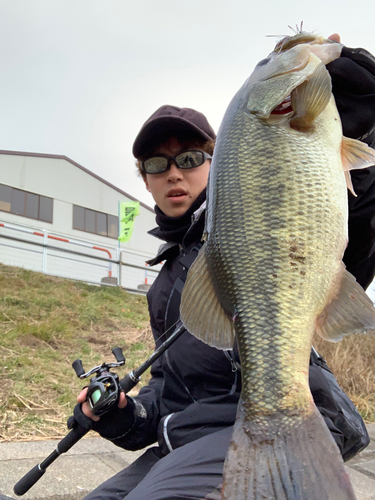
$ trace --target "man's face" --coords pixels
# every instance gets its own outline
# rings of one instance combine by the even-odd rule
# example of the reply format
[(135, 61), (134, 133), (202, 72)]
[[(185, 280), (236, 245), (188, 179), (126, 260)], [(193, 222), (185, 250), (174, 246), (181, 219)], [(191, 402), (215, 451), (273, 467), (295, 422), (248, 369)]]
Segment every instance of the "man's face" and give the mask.
[[(156, 174), (146, 174), (145, 184), (147, 189), (152, 195), (158, 207), (163, 211), (165, 215), (172, 217), (179, 217), (185, 213), (207, 185), (208, 175), (210, 167), (210, 161), (208, 158), (201, 166), (190, 169), (179, 169), (173, 161), (172, 161), (168, 170), (162, 173)], [(187, 147), (182, 147), (181, 143), (175, 138), (171, 138), (164, 144), (159, 146), (156, 150), (153, 156), (160, 154), (170, 156), (174, 156), (181, 152), (190, 149)], [(191, 149), (197, 149), (192, 147)]]

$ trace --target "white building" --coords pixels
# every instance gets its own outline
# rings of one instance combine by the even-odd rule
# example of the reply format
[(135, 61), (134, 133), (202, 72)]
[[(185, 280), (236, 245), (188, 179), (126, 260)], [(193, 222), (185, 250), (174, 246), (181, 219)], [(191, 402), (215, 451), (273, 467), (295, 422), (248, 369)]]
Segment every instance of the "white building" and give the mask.
[[(0, 262), (50, 274), (97, 283), (101, 282), (114, 283), (120, 278), (122, 287), (136, 289), (143, 284), (152, 282), (156, 274), (145, 267), (145, 261), (155, 255), (161, 242), (146, 233), (155, 226), (155, 215), (153, 209), (140, 202), (140, 213), (135, 219), (133, 234), (129, 242), (118, 244), (118, 202), (136, 201), (134, 197), (124, 192), (65, 156), (6, 151), (0, 150)], [(119, 266), (120, 257), (125, 266)]]

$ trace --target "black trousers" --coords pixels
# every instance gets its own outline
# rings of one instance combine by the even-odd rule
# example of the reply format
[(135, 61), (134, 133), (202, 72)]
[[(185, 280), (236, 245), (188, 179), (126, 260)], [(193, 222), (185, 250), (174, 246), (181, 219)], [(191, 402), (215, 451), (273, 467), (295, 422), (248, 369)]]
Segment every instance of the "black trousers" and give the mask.
[(233, 427), (228, 428), (208, 435), (179, 448), (162, 457), (158, 447), (148, 448), (146, 452), (128, 467), (105, 482), (88, 495), (84, 500), (168, 500), (195, 499), (220, 500), (220, 493), (224, 461), (230, 443)]

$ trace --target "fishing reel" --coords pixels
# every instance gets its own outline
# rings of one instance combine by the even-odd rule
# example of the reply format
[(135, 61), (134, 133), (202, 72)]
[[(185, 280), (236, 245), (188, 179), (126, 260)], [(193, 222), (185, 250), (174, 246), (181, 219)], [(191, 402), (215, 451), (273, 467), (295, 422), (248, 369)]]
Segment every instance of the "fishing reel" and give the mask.
[(119, 377), (114, 373), (110, 371), (110, 368), (121, 366), (125, 364), (125, 359), (121, 348), (117, 347), (112, 350), (112, 352), (116, 359), (116, 362), (102, 364), (93, 368), (86, 373), (80, 359), (75, 360), (72, 365), (77, 375), (81, 379), (85, 379), (95, 373), (97, 375), (91, 379), (88, 387), (87, 396), (87, 401), (92, 412), (96, 416), (100, 416), (106, 413), (112, 406), (118, 402), (121, 389), (119, 382)]

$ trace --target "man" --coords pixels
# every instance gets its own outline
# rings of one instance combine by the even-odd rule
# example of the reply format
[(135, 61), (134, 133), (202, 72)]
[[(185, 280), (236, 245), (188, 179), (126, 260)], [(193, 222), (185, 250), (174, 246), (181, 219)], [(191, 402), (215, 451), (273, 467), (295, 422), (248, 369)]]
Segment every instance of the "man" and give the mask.
[[(89, 417), (97, 420), (95, 430), (121, 447), (131, 450), (141, 449), (158, 442), (132, 464), (88, 495), (87, 500), (104, 499), (150, 500), (220, 498), (223, 463), (229, 444), (241, 386), (239, 359), (236, 351), (225, 352), (212, 348), (185, 332), (152, 367), (152, 381), (134, 399), (121, 394), (119, 406), (100, 418), (93, 417), (85, 401), (86, 391), (81, 392), (75, 412), (75, 418), (83, 426)], [(154, 196), (157, 227), (150, 233), (166, 242), (151, 264), (166, 261), (148, 294), (151, 325), (157, 347), (165, 339), (164, 332), (178, 320), (181, 291), (189, 268), (202, 244), (201, 239), (204, 223), (205, 191), (215, 137), (214, 131), (201, 113), (190, 109), (164, 105), (145, 122), (134, 143), (133, 152), (146, 187)], [(328, 66), (333, 79), (333, 88), (347, 134), (370, 142), (375, 140), (375, 62), (371, 55), (362, 50), (344, 49), (342, 57)], [(362, 420), (351, 403), (340, 390), (322, 359), (312, 352), (310, 371), (310, 386), (316, 403), (345, 459), (349, 459), (369, 443)], [(375, 167), (353, 175), (354, 187), (359, 196), (350, 202), (350, 232), (355, 231), (358, 213), (365, 232), (350, 244), (346, 253), (348, 268), (365, 287), (374, 275)], [(365, 123), (356, 115), (358, 106), (372, 106)], [(367, 84), (362, 90), (362, 80)], [(360, 200), (366, 200), (365, 208)]]

